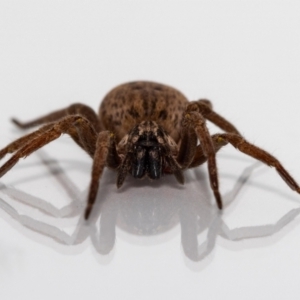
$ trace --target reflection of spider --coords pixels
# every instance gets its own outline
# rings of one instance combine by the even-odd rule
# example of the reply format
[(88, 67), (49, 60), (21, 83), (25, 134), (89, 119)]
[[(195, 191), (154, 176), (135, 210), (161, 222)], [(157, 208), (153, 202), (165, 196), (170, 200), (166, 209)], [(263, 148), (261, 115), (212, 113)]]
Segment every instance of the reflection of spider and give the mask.
[[(8, 153), (15, 153), (0, 169), (1, 177), (14, 166), (20, 158), (28, 156), (33, 152), (59, 137), (63, 133), (69, 134), (77, 144), (87, 152), (93, 159), (92, 175), (85, 215), (87, 220), (95, 201), (101, 175), (105, 166), (117, 170), (117, 186), (121, 187), (128, 172), (135, 178), (142, 178), (147, 176), (151, 179), (158, 179), (164, 174), (174, 174), (179, 183), (184, 183), (184, 178), (182, 173), (184, 169), (195, 167), (207, 161), (209, 173), (210, 182), (218, 207), (222, 209), (222, 200), (219, 192), (217, 171), (215, 155), (220, 148), (229, 143), (242, 152), (251, 156), (276, 169), (279, 174), (290, 187), (300, 193), (300, 187), (275, 157), (263, 150), (247, 142), (232, 124), (212, 110), (212, 104), (207, 100), (202, 100), (190, 102), (176, 89), (156, 83), (148, 82), (133, 82), (118, 86), (105, 97), (100, 107), (99, 118), (91, 108), (82, 104), (74, 104), (65, 109), (57, 111), (27, 123), (21, 123), (16, 120), (12, 121), (21, 128), (27, 128), (42, 124), (47, 124), (35, 131), (16, 140), (0, 151), (0, 159)], [(206, 119), (212, 122), (227, 133), (210, 135), (205, 123)]]

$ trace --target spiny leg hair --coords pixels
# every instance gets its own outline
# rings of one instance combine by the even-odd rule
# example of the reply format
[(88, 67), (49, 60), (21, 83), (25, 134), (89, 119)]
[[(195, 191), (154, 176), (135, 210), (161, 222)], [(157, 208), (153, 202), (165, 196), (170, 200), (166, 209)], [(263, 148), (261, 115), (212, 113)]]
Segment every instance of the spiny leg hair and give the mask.
[[(106, 165), (111, 149), (110, 149), (112, 144), (113, 134), (108, 131), (103, 131), (99, 133), (96, 144), (96, 148), (93, 161), (91, 181), (90, 184), (88, 199), (84, 217), (88, 219), (96, 199), (97, 194), (99, 186), (99, 181), (102, 175), (104, 168)], [(117, 155), (115, 158), (115, 163), (114, 167), (116, 168), (120, 165), (120, 160)], [(113, 146), (114, 148), (114, 143)]]
[[(14, 147), (14, 151), (7, 149), (7, 147), (0, 151), (0, 153), (5, 153), (11, 152), (16, 152), (0, 169), (0, 178), (5, 174), (17, 163), (20, 158), (26, 157), (35, 151), (56, 139), (63, 133), (72, 134), (73, 131), (77, 131), (78, 127), (81, 131), (80, 135), (90, 136), (94, 129), (88, 120), (78, 115), (68, 116), (55, 123), (46, 125), (37, 131), (22, 138), (10, 144), (12, 150)], [(94, 130), (94, 135), (89, 142), (91, 145), (96, 139), (97, 134)], [(88, 148), (88, 147), (83, 144), (83, 147)], [(84, 144), (85, 140), (83, 138), (82, 141)], [(82, 125), (78, 126), (79, 122)]]
[[(15, 141), (0, 151), (1, 158), (6, 154), (16, 152), (0, 169), (0, 178), (17, 163), (20, 158), (25, 157), (59, 137), (64, 133), (68, 134), (89, 154), (94, 158), (93, 163), (90, 187), (89, 190), (88, 200), (85, 212), (85, 219), (88, 219), (96, 198), (100, 179), (107, 161), (109, 166), (116, 169), (120, 163), (120, 159), (117, 154), (114, 141), (110, 132), (106, 131), (101, 132), (98, 134), (95, 130), (93, 125), (90, 121), (83, 117), (78, 115), (69, 115), (56, 122), (48, 124), (33, 132)], [(43, 118), (44, 122), (48, 122), (49, 118)], [(62, 116), (59, 114), (54, 114), (57, 116)], [(34, 123), (26, 123), (30, 125)], [(52, 118), (53, 114), (49, 116)]]
[[(222, 200), (219, 192), (217, 168), (215, 156), (216, 152), (229, 143), (242, 152), (270, 166), (275, 168), (278, 173), (291, 189), (300, 193), (300, 187), (293, 178), (276, 158), (264, 150), (259, 148), (248, 142), (241, 136), (236, 128), (228, 121), (212, 110), (212, 106), (209, 100), (204, 99), (191, 102), (187, 107), (182, 124), (182, 141), (177, 158), (177, 160), (182, 166), (182, 168), (192, 168), (200, 165), (207, 161), (211, 187), (213, 191), (218, 207), (222, 209)], [(210, 135), (205, 123), (206, 119), (210, 121), (228, 133), (220, 134)], [(200, 142), (199, 146), (192, 132), (194, 131)]]
[(213, 142), (206, 125), (206, 121), (204, 117), (197, 111), (190, 111), (187, 113), (185, 113), (182, 124), (183, 128), (194, 128), (196, 134), (199, 140), (204, 154), (207, 160), (208, 166), (209, 175), (210, 183), (212, 189), (219, 209), (222, 209), (222, 203), (221, 196), (219, 192), (218, 176), (217, 171), (217, 167), (215, 155), (216, 153), (214, 147)]

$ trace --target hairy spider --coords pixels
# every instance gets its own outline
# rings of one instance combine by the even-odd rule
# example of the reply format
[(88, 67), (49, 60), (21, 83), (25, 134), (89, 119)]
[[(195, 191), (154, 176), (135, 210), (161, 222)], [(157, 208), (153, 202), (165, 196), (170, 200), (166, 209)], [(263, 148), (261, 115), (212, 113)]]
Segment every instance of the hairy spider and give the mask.
[[(128, 83), (118, 86), (109, 92), (103, 100), (100, 107), (99, 116), (89, 107), (83, 104), (74, 104), (64, 109), (53, 112), (30, 122), (22, 123), (15, 119), (11, 120), (19, 127), (26, 128), (44, 124), (41, 128), (14, 141), (0, 151), (0, 159), (9, 153), (15, 153), (0, 169), (0, 177), (12, 168), (20, 158), (24, 158), (33, 152), (54, 140), (64, 133), (69, 134), (76, 143), (92, 157), (93, 161), (91, 179), (84, 219), (88, 219), (97, 195), (100, 179), (105, 166), (117, 170), (117, 188), (121, 187), (128, 173), (135, 178), (142, 178), (146, 176), (155, 180), (166, 174), (174, 174), (179, 183), (184, 184), (183, 170), (201, 165), (207, 161), (211, 188), (219, 208), (222, 209), (222, 200), (219, 191), (217, 168), (215, 155), (218, 150), (229, 143), (242, 152), (276, 169), (279, 174), (292, 190), (300, 193), (300, 187), (277, 159), (265, 151), (247, 142), (233, 125), (213, 110), (210, 101), (205, 99), (189, 102), (184, 95), (174, 88), (157, 83), (140, 81)], [(206, 125), (206, 119), (222, 129), (225, 133), (210, 135)]]

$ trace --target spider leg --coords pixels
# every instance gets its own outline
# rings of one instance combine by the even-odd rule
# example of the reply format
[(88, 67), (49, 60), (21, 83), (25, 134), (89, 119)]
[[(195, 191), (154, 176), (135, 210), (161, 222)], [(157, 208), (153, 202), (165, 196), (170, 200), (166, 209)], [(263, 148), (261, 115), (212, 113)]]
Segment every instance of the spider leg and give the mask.
[(8, 145), (4, 148), (0, 150), (0, 159), (2, 159), (5, 155), (9, 153), (13, 153), (32, 140), (40, 135), (44, 132), (50, 129), (53, 125), (54, 124), (47, 124), (39, 129), (16, 140)]
[[(183, 172), (184, 166), (188, 165), (189, 160), (192, 154), (190, 150), (194, 147), (190, 147), (191, 143), (195, 142), (195, 147), (197, 142), (197, 138), (194, 131), (190, 130), (190, 128), (183, 128), (184, 135), (183, 133), (184, 138), (182, 142), (179, 150), (177, 156), (173, 155), (172, 150), (172, 144), (169, 139), (167, 134), (164, 134), (161, 136), (164, 142), (165, 147), (164, 151), (165, 161), (167, 163), (169, 170), (167, 173), (170, 173), (174, 175), (178, 183), (184, 184), (184, 177)], [(194, 141), (192, 137), (194, 135), (195, 139)]]
[(120, 188), (123, 184), (130, 168), (131, 163), (132, 159), (132, 153), (127, 153), (123, 161), (120, 165), (119, 170), (118, 168), (117, 181), (117, 188)]
[[(197, 145), (197, 136), (193, 128), (183, 127), (181, 135), (181, 144), (178, 155), (176, 159), (182, 167), (182, 169), (189, 168), (193, 165), (199, 165), (202, 160), (206, 161), (206, 157), (203, 153), (202, 145)], [(193, 112), (199, 112), (203, 117), (216, 125), (222, 129), (226, 132), (230, 132), (234, 133), (239, 134), (238, 130), (228, 121), (217, 113), (213, 111), (211, 101), (204, 99), (199, 100), (190, 102), (186, 109), (186, 113)], [(197, 162), (198, 158), (201, 159), (199, 163)], [(216, 147), (218, 143), (213, 142)]]
[(205, 123), (205, 119), (199, 112), (195, 111), (190, 111), (185, 114), (183, 120), (182, 124), (184, 128), (194, 128), (195, 132), (197, 136), (200, 141), (203, 152), (207, 160), (208, 166), (209, 175), (210, 183), (212, 189), (219, 209), (222, 209), (222, 203), (221, 196), (219, 192), (219, 188), (216, 162), (214, 145), (211, 137)]
[(181, 135), (181, 141), (179, 151), (176, 160), (178, 162), (182, 169), (185, 169), (190, 166), (191, 162), (192, 162), (197, 151), (196, 149), (197, 147), (197, 136), (194, 129), (190, 127), (183, 127), (183, 129)]
[(206, 99), (201, 99), (197, 101), (192, 101), (187, 107), (186, 112), (195, 111), (197, 111), (201, 113), (203, 117), (216, 125), (226, 132), (229, 132), (233, 133), (240, 134), (236, 128), (227, 120), (220, 115), (213, 111), (212, 105), (210, 101)]
[(289, 173), (276, 158), (264, 150), (248, 142), (241, 136), (233, 133), (225, 133), (221, 134), (215, 136), (217, 143), (229, 143), (235, 147), (235, 148), (244, 153), (266, 164), (271, 167), (274, 167), (281, 177), (286, 183), (290, 188), (300, 194), (300, 187)]
[(171, 173), (173, 173), (176, 179), (180, 184), (184, 184), (184, 176), (182, 171), (182, 167), (178, 164), (177, 160), (170, 155), (165, 158), (169, 165), (171, 169)]
[[(99, 181), (102, 175), (104, 168), (108, 162), (109, 158), (112, 148), (116, 151), (114, 142), (112, 143), (113, 134), (108, 131), (103, 131), (98, 134), (94, 156), (92, 170), (91, 181), (89, 191), (87, 205), (85, 211), (85, 216), (84, 214), (85, 219), (88, 219), (96, 199), (97, 194), (99, 186)], [(120, 158), (114, 160), (115, 167), (117, 168), (121, 162)]]
[(52, 112), (46, 115), (33, 120), (28, 122), (21, 122), (14, 118), (12, 120), (13, 123), (19, 127), (23, 129), (25, 129), (44, 124), (49, 123), (55, 122), (69, 115), (80, 115), (84, 117), (91, 122), (97, 132), (99, 132), (101, 129), (100, 123), (97, 115), (94, 111), (93, 109), (86, 105), (78, 103), (75, 103), (66, 108)]
[[(96, 133), (91, 123), (82, 122), (79, 127), (75, 122), (75, 127), (69, 127), (65, 133), (69, 134), (78, 145), (86, 151), (89, 155), (93, 157), (95, 149), (96, 139)], [(45, 125), (37, 130), (22, 137), (16, 140), (8, 145), (4, 148), (0, 150), (0, 159), (2, 159), (5, 155), (9, 153), (13, 153), (18, 150), (26, 144), (50, 129), (54, 126), (55, 122)]]
[[(22, 137), (11, 143), (0, 151), (0, 159), (2, 159), (5, 155), (9, 153), (13, 153), (19, 149), (27, 143), (49, 129), (59, 120), (67, 116), (72, 115), (80, 115), (86, 118), (90, 122), (89, 126), (81, 125), (86, 128), (77, 127), (77, 130), (70, 127), (68, 133), (77, 144), (92, 156), (93, 156), (95, 149), (96, 139), (94, 133), (95, 129), (98, 133), (100, 129), (100, 123), (96, 114), (91, 108), (85, 105), (81, 104), (74, 104), (63, 110), (56, 111), (45, 116), (26, 123), (22, 123), (15, 119), (12, 120), (17, 126), (24, 129), (43, 124), (51, 122), (51, 123), (46, 125), (35, 131)], [(93, 143), (90, 139), (94, 139)]]
[[(207, 157), (205, 155), (201, 144), (199, 144), (196, 148), (195, 154), (191, 162), (188, 167), (189, 168), (193, 168), (198, 166), (206, 162), (207, 161)], [(228, 142), (223, 139), (221, 139), (219, 138), (220, 134), (216, 134), (211, 136), (214, 147), (216, 153), (224, 146), (228, 144)]]
[[(79, 137), (84, 135), (84, 139), (81, 139), (82, 144), (87, 148), (87, 152), (89, 148), (91, 152), (90, 155), (94, 151), (96, 138), (97, 135), (89, 121), (82, 117), (77, 115), (72, 116), (68, 116), (53, 124), (48, 124), (43, 127), (35, 132), (28, 135), (30, 136), (28, 140), (22, 140), (21, 146), (18, 142), (20, 139), (16, 141), (15, 148), (16, 153), (0, 168), (0, 178), (13, 167), (17, 163), (20, 158), (26, 157), (35, 151), (56, 139), (63, 133), (71, 134), (75, 131), (80, 132)], [(92, 145), (94, 142), (94, 146)]]

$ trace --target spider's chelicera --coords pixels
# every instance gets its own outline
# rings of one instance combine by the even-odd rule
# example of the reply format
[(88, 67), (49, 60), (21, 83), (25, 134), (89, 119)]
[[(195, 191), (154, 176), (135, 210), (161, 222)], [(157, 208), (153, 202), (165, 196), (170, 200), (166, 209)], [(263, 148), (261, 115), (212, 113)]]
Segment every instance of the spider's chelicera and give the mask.
[[(162, 161), (163, 149), (162, 145), (160, 145), (152, 131), (145, 132), (144, 131), (132, 148), (131, 161), (130, 165), (131, 169), (131, 173), (134, 178), (142, 178), (146, 175), (152, 179), (159, 179), (162, 174)], [(150, 129), (151, 125), (149, 127)]]
[(143, 121), (134, 127), (129, 134), (125, 136), (119, 145), (126, 145), (125, 151), (126, 153), (126, 159), (123, 161), (121, 170), (118, 175), (117, 184), (119, 188), (124, 180), (127, 173), (131, 173), (134, 178), (142, 178), (147, 176), (151, 179), (159, 179), (163, 174), (170, 173), (174, 173), (179, 182), (183, 184), (183, 177), (180, 166), (173, 157), (176, 156), (177, 152), (176, 144), (171, 137), (167, 135), (161, 127), (154, 121)]
[[(174, 174), (179, 183), (184, 184), (183, 170), (201, 165), (207, 161), (211, 188), (219, 208), (222, 209), (222, 201), (219, 191), (216, 157), (216, 152), (229, 143), (242, 152), (276, 169), (279, 174), (292, 190), (300, 193), (300, 187), (277, 159), (267, 152), (246, 141), (232, 124), (214, 111), (210, 102), (205, 99), (189, 102), (184, 95), (172, 87), (152, 82), (132, 82), (118, 86), (108, 93), (101, 104), (98, 116), (91, 108), (83, 104), (75, 104), (27, 123), (22, 123), (15, 119), (12, 121), (19, 127), (28, 128), (43, 124), (39, 129), (20, 138), (0, 150), (0, 159), (10, 152), (14, 154), (0, 169), (0, 177), (10, 170), (18, 161), (57, 138), (62, 134), (69, 134), (76, 143), (92, 157), (93, 163), (87, 206), (85, 212), (85, 219), (89, 217), (98, 192), (99, 182), (105, 166), (117, 170), (117, 186), (121, 187), (127, 175), (130, 174), (135, 178), (149, 177), (155, 181), (165, 174)], [(223, 133), (210, 135), (206, 125), (206, 119), (222, 129)]]

